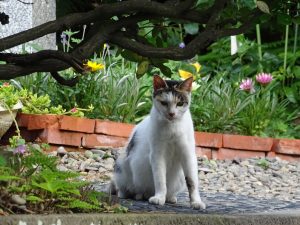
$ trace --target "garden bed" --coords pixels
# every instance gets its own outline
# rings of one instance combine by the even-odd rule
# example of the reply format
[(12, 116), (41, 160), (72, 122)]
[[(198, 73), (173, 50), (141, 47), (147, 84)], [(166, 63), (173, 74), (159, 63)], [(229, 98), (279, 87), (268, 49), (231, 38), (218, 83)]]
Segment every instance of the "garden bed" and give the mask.
[[(130, 124), (99, 120), (57, 115), (33, 115), (20, 113), (17, 117), (21, 132), (27, 141), (40, 141), (48, 143), (55, 149), (59, 146), (64, 146), (67, 151), (81, 151), (87, 149), (103, 147), (121, 147), (125, 146), (128, 138), (134, 126)], [(207, 156), (208, 159), (229, 159), (240, 158), (263, 157), (279, 157), (282, 159), (290, 161), (300, 160), (300, 140), (292, 139), (279, 139), (237, 135), (200, 132), (195, 132), (196, 148), (197, 156)], [(2, 139), (1, 142), (3, 145), (14, 132), (12, 127)]]

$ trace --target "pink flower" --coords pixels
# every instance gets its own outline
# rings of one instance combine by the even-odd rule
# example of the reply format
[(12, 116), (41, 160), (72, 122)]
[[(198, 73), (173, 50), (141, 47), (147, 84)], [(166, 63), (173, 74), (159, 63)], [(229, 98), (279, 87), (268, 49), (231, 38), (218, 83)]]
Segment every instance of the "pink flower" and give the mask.
[(254, 93), (254, 86), (253, 82), (251, 78), (247, 78), (246, 81), (244, 78), (242, 81), (239, 87), (240, 87), (241, 90), (248, 91), (252, 93), (253, 91)]
[(265, 73), (258, 73), (260, 74), (256, 75), (256, 81), (261, 84), (263, 85), (267, 85), (268, 84), (273, 80), (273, 76), (271, 74)]
[(13, 150), (13, 154), (19, 154), (23, 155), (24, 154), (26, 150), (26, 146), (24, 145), (20, 145)]
[(77, 108), (75, 107), (70, 110), (73, 114), (74, 113), (77, 112)]
[(7, 87), (11, 85), (7, 82), (4, 82), (3, 85), (3, 87)]

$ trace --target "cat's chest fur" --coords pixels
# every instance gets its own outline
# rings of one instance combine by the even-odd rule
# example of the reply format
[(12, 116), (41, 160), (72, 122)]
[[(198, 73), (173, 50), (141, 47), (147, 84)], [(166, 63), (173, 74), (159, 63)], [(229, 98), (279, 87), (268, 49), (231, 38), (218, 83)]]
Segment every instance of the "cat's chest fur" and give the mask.
[(185, 137), (184, 131), (185, 129), (183, 128), (181, 123), (174, 123), (170, 124), (164, 123), (166, 124), (152, 124), (151, 129), (151, 133), (156, 141), (162, 141), (172, 143), (176, 142), (181, 139)]

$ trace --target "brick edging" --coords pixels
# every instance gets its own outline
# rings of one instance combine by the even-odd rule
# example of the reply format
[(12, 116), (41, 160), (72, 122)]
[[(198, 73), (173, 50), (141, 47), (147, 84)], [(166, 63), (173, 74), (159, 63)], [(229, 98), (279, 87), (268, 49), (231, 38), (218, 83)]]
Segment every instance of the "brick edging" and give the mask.
[[(50, 115), (32, 115), (19, 113), (17, 117), (17, 121), (19, 125), (23, 130), (32, 131), (40, 130), (39, 139), (50, 144), (61, 145), (65, 145), (71, 147), (75, 147), (94, 148), (103, 146), (108, 147), (121, 147), (125, 145), (130, 134), (135, 125), (130, 124), (94, 119), (81, 118), (68, 116)], [(225, 159), (257, 157), (278, 157), (289, 160), (300, 160), (300, 140), (266, 138), (251, 136), (202, 132), (195, 131), (196, 152), (199, 157), (205, 155), (210, 159)]]

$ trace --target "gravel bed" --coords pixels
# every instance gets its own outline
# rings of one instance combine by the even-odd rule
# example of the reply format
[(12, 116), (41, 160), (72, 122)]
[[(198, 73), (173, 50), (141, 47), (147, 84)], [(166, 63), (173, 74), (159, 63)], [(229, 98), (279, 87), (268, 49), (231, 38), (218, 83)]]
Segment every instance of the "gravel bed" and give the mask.
[[(198, 159), (198, 166), (200, 186), (200, 191), (209, 196), (211, 194), (224, 194), (246, 196), (252, 197), (258, 199), (275, 199), (283, 201), (295, 202), (300, 202), (300, 162), (289, 162), (276, 158), (260, 158), (225, 160), (208, 160), (206, 157)], [(120, 149), (105, 148), (88, 150), (84, 152), (66, 152), (63, 147), (59, 147), (56, 151), (49, 153), (52, 155), (57, 155), (61, 156), (58, 168), (65, 171), (70, 170), (80, 172), (82, 180), (90, 181), (99, 184), (107, 184), (112, 176), (115, 158), (116, 158)]]

